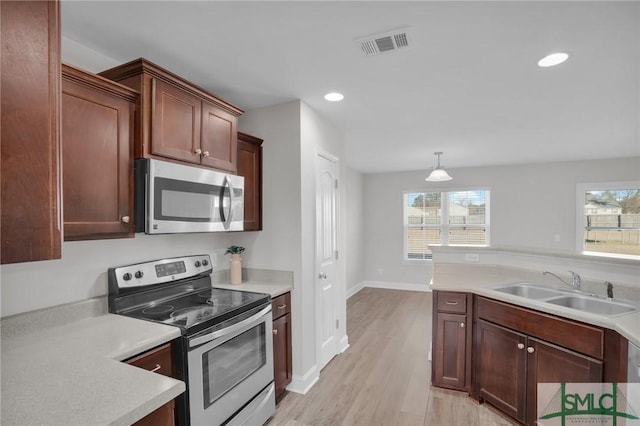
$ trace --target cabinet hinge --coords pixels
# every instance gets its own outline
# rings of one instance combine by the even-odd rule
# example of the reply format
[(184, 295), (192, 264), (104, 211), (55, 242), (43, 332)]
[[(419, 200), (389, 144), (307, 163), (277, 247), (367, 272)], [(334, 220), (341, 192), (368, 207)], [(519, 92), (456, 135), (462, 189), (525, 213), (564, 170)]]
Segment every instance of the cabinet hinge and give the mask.
[(335, 189), (338, 189), (338, 181), (336, 178), (335, 183)]
[(338, 260), (338, 256), (339, 258), (338, 254), (338, 250), (335, 250), (335, 260)]
[(340, 328), (339, 327), (339, 319), (336, 319), (336, 329)]

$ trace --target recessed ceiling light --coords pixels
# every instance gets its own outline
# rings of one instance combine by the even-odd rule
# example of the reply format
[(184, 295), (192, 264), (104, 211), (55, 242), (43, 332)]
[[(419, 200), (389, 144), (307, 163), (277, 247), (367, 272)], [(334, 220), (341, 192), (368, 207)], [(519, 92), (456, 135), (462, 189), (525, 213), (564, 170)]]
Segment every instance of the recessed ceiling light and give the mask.
[(330, 92), (332, 93), (328, 93), (324, 96), (325, 100), (333, 102), (340, 101), (344, 99), (344, 95), (340, 93), (336, 92)]
[(569, 56), (567, 53), (554, 53), (546, 56), (538, 61), (538, 66), (543, 67), (549, 67), (557, 65), (567, 60)]

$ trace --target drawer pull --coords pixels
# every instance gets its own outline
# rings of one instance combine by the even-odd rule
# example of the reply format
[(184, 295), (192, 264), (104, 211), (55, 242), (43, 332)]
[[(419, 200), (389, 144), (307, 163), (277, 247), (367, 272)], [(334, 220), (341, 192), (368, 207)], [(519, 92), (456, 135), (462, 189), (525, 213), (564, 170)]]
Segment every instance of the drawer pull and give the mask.
[(456, 305), (459, 303), (456, 301), (451, 301), (447, 300), (446, 299), (445, 304), (450, 305)]
[(277, 309), (284, 309), (288, 306), (285, 304), (278, 306)]
[(160, 364), (156, 364), (156, 367), (149, 371), (154, 372), (155, 372), (161, 369), (161, 365)]

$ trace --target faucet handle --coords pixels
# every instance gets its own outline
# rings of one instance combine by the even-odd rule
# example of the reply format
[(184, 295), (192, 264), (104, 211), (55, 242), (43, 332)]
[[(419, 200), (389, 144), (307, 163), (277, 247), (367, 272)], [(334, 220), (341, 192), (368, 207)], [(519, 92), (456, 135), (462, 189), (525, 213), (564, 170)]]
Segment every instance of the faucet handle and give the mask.
[(607, 296), (608, 299), (611, 300), (613, 299), (613, 285), (611, 282), (607, 281), (605, 281), (604, 284), (606, 286)]

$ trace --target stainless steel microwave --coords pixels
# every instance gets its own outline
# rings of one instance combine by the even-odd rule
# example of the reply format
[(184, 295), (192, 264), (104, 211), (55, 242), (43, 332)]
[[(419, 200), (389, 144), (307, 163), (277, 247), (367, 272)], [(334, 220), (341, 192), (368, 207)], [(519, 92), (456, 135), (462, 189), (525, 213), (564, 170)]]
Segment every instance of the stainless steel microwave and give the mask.
[(136, 159), (135, 164), (135, 231), (150, 234), (194, 233), (207, 232), (242, 231), (244, 215), (244, 181), (243, 177), (197, 167), (151, 159)]

